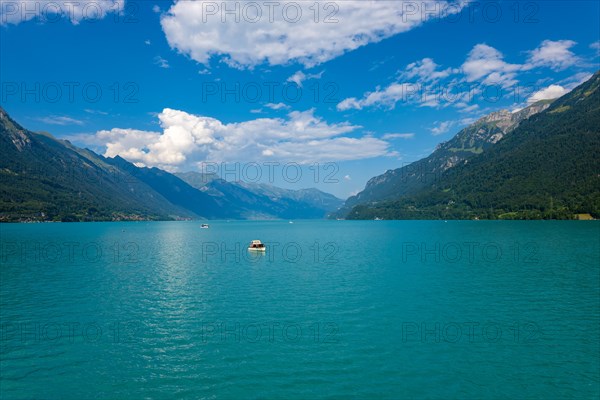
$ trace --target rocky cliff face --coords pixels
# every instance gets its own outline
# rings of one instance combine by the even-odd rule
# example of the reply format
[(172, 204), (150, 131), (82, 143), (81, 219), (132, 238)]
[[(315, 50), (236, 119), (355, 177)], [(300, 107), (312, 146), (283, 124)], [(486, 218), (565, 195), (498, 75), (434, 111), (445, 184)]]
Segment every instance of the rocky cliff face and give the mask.
[(23, 151), (27, 147), (31, 146), (31, 141), (28, 136), (23, 129), (10, 118), (3, 108), (0, 107), (0, 126), (4, 126), (5, 132), (9, 141), (16, 147), (18, 151)]

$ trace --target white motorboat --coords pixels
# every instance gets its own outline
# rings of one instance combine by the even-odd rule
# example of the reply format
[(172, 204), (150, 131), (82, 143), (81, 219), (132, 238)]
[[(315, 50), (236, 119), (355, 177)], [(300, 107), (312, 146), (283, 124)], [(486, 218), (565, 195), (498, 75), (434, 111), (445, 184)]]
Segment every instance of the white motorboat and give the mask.
[(252, 240), (248, 248), (249, 251), (262, 251), (262, 252), (266, 251), (266, 246), (259, 240)]

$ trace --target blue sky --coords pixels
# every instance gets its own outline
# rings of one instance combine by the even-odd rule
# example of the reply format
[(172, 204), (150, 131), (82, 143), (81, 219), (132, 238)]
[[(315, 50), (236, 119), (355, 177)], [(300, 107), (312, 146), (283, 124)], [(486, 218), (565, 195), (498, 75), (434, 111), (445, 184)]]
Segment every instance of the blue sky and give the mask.
[(503, 108), (518, 109), (535, 100), (557, 97), (569, 91), (599, 68), (600, 5), (598, 1), (489, 1), (469, 2), (397, 1), (281, 2), (276, 7), (267, 2), (228, 2), (224, 11), (222, 2), (180, 1), (81, 0), (74, 7), (70, 1), (3, 1), (0, 13), (0, 104), (19, 122), (33, 131), (47, 131), (108, 156), (120, 155), (140, 165), (155, 166), (172, 171), (217, 171), (229, 180), (264, 181), (291, 188), (316, 187), (344, 198), (362, 189), (369, 178), (428, 155), (441, 142), (450, 139), (462, 127), (489, 112)]

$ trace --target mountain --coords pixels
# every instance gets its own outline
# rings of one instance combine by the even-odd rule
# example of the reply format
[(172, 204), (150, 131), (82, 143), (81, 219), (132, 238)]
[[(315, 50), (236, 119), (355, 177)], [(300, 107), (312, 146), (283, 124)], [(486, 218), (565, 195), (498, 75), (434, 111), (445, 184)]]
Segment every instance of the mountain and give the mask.
[(150, 187), (172, 204), (186, 210), (194, 215), (206, 218), (230, 218), (231, 215), (228, 210), (222, 209), (216, 201), (212, 197), (193, 187), (178, 177), (172, 174), (157, 168), (136, 167), (119, 156), (107, 160), (110, 164), (127, 171), (137, 179)]
[(131, 219), (167, 219), (197, 217), (194, 213), (174, 205), (146, 184), (128, 172), (112, 165), (109, 160), (96, 154), (89, 150), (77, 148), (67, 141), (58, 140), (46, 133), (39, 134), (26, 130), (10, 118), (4, 110), (0, 107), (0, 151), (2, 155), (0, 162), (0, 220), (5, 221), (33, 219), (40, 220), (108, 220)]
[(435, 181), (428, 184), (418, 191), (392, 201), (358, 205), (349, 213), (348, 218), (454, 218), (570, 218), (579, 213), (589, 213), (596, 218), (600, 217), (600, 125), (600, 71), (589, 80), (555, 101), (546, 109), (520, 122), (518, 126), (483, 152), (443, 172)]
[(214, 199), (222, 209), (229, 209), (233, 218), (256, 219), (271, 219), (275, 218), (296, 219), (323, 218), (330, 212), (336, 210), (343, 204), (342, 200), (330, 194), (314, 189), (293, 190), (280, 188), (265, 184), (238, 182), (229, 182), (222, 179), (215, 179), (214, 176), (192, 172), (178, 173), (176, 175)]
[(221, 178), (215, 173), (202, 173), (190, 171), (191, 172), (177, 172), (173, 173), (173, 174), (193, 187), (197, 189), (200, 189), (212, 181)]
[(305, 203), (317, 209), (329, 212), (337, 209), (343, 204), (343, 200), (340, 199), (333, 195), (326, 193), (314, 188), (301, 189), (297, 190), (285, 189), (266, 184), (237, 182), (236, 184), (245, 188), (255, 193), (269, 197), (273, 201), (277, 201), (280, 199), (290, 199), (298, 202)]
[(88, 149), (81, 149), (64, 140), (58, 140), (48, 133), (36, 133), (26, 130), (14, 121), (1, 107), (0, 109), (0, 221), (76, 221), (193, 219), (198, 218), (223, 219), (323, 218), (328, 212), (336, 209), (342, 204), (342, 200), (315, 189), (291, 190), (277, 188), (272, 186), (224, 182), (216, 174), (183, 173), (178, 176), (156, 168), (138, 167), (120, 157), (106, 158)]
[(385, 173), (369, 180), (364, 190), (347, 200), (341, 212), (347, 212), (354, 206), (359, 204), (393, 199), (413, 193), (437, 181), (446, 170), (462, 163), (488, 149), (512, 131), (525, 119), (544, 110), (550, 106), (550, 101), (542, 101), (533, 104), (517, 112), (512, 113), (507, 110), (501, 110), (485, 116), (463, 129), (449, 141), (441, 143), (430, 156), (394, 170), (389, 170)]

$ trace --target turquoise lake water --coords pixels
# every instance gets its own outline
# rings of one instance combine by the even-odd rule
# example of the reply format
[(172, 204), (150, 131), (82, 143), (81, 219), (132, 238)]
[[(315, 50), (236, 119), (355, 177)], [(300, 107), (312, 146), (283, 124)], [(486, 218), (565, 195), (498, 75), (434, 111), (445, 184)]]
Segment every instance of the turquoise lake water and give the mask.
[[(389, 221), (275, 221), (212, 221), (209, 229), (200, 229), (199, 222), (163, 222), (0, 225), (0, 398), (244, 399), (253, 398), (310, 399), (315, 398), (512, 399), (600, 398), (600, 226), (599, 222)], [(248, 253), (247, 243), (256, 238), (268, 244), (265, 255)]]

